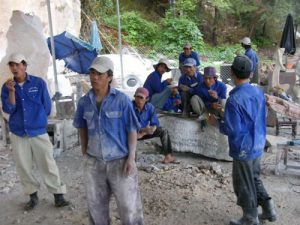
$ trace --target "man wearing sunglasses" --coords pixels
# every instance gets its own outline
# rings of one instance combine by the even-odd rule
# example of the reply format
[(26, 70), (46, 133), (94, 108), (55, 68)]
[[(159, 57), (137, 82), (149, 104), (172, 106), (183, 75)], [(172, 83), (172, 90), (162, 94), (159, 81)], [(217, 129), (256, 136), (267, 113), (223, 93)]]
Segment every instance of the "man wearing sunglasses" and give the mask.
[(154, 106), (148, 102), (149, 93), (146, 88), (141, 87), (136, 90), (134, 97), (133, 106), (137, 117), (141, 125), (141, 127), (138, 132), (138, 140), (149, 139), (156, 137), (160, 138), (162, 145), (162, 149), (164, 156), (162, 163), (177, 163), (172, 155), (172, 151), (171, 142), (167, 129), (160, 127), (160, 124), (157, 115), (156, 115)]

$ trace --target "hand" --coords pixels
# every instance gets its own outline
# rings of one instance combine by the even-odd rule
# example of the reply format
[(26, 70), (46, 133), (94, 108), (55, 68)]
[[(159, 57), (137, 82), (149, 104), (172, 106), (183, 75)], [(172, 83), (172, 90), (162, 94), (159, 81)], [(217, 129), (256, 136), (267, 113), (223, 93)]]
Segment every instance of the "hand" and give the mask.
[(190, 88), (188, 86), (184, 85), (181, 84), (180, 87), (181, 90), (185, 92), (188, 92)]
[(139, 139), (146, 135), (147, 135), (148, 131), (147, 127), (143, 128), (142, 128), (138, 130), (137, 135), (137, 139)]
[(147, 128), (146, 126), (147, 132), (147, 134), (151, 135), (155, 132), (156, 128), (156, 126), (148, 126)]
[(137, 134), (137, 139), (141, 139), (142, 137), (146, 135), (146, 133), (147, 132), (143, 131), (140, 130)]
[(169, 79), (166, 79), (169, 85), (172, 83), (173, 79), (171, 78), (167, 78)]
[(15, 92), (15, 80), (14, 82), (13, 78), (11, 78), (6, 81), (6, 86), (10, 92)]
[(212, 103), (211, 105), (212, 109), (217, 110), (221, 110), (222, 109), (222, 105), (218, 103)]
[(123, 171), (124, 176), (128, 177), (129, 175), (133, 174), (136, 170), (136, 166), (135, 159), (130, 157), (128, 157), (125, 162), (124, 164)]
[(216, 91), (210, 90), (208, 90), (209, 95), (215, 99), (218, 99), (218, 95)]
[(182, 103), (180, 99), (177, 99), (174, 103), (173, 105), (176, 106), (181, 104)]

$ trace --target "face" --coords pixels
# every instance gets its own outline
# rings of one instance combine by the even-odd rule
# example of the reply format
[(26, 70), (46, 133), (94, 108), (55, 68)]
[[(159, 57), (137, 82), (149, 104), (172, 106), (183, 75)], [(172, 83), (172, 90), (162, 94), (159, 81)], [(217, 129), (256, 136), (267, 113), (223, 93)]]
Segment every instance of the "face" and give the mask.
[(138, 108), (141, 109), (143, 108), (147, 101), (147, 99), (142, 96), (136, 95), (134, 96), (135, 100), (135, 103)]
[(162, 63), (157, 66), (157, 70), (161, 75), (165, 73), (166, 71), (167, 73), (167, 66), (164, 64)]
[(192, 66), (193, 67), (189, 66), (185, 66), (184, 69), (185, 74), (191, 77), (195, 75), (196, 69), (196, 68)]
[(215, 83), (215, 77), (209, 76), (204, 76), (204, 82), (207, 87), (210, 87), (214, 85)]
[(16, 79), (21, 79), (25, 77), (26, 77), (26, 70), (27, 66), (22, 63), (19, 63), (9, 62), (9, 68), (12, 73)]
[(112, 78), (110, 75), (109, 77), (107, 72), (103, 73), (99, 73), (98, 71), (92, 69), (89, 74), (90, 78), (90, 83), (91, 81), (92, 88), (97, 89), (105, 88), (109, 86), (109, 84), (112, 79)]
[(184, 52), (184, 55), (190, 55), (192, 51), (192, 48), (183, 48)]
[(171, 93), (172, 95), (176, 95), (178, 91), (178, 88), (177, 87), (173, 87), (171, 90)]

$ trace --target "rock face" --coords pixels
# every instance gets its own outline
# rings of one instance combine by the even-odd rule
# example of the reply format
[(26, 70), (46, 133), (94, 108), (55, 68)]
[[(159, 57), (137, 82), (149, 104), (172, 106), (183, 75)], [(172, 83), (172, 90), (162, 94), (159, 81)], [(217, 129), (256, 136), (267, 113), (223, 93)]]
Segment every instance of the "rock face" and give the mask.
[[(17, 0), (13, 0), (9, 1), (1, 1), (0, 8), (1, 13), (0, 22), (0, 41), (1, 45), (0, 52), (0, 73), (1, 71), (0, 81), (1, 87), (3, 83), (10, 75), (7, 65), (7, 57), (13, 52), (22, 52), (28, 60), (28, 67), (27, 71), (45, 78), (53, 76), (53, 72), (50, 68), (47, 76), (50, 59), (50, 54), (46, 43), (46, 39), (49, 35), (50, 37), (49, 28), (47, 6), (47, 0), (25, 0), (21, 1)], [(66, 30), (74, 35), (78, 36), (80, 29), (80, 0), (51, 0), (52, 19), (54, 35), (58, 34)], [(52, 81), (50, 79), (50, 86)]]
[(203, 155), (204, 156), (221, 160), (231, 161), (232, 160), (229, 156), (229, 148), (227, 138), (228, 137), (220, 133), (218, 129), (209, 125), (205, 127), (203, 131), (201, 130), (199, 122), (195, 121), (195, 119), (177, 117), (164, 114), (161, 114), (159, 118), (162, 126), (166, 128), (169, 132), (172, 143), (172, 147), (174, 151), (181, 152), (190, 152)]

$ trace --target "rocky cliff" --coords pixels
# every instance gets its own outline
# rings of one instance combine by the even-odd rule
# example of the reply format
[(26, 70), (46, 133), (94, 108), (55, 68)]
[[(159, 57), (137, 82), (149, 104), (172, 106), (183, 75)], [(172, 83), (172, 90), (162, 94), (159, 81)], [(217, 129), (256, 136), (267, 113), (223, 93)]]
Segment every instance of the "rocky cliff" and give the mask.
[[(48, 70), (51, 59), (46, 42), (46, 38), (50, 35), (49, 30), (47, 4), (47, 0), (12, 0), (10, 1), (1, 1), (0, 8), (1, 13), (0, 22), (0, 41), (1, 45), (0, 52), (0, 83), (1, 87), (9, 75), (11, 76), (7, 66), (7, 57), (13, 52), (22, 52), (25, 56), (29, 64), (27, 70), (30, 73), (49, 79), (50, 86), (53, 86), (53, 71), (50, 69)], [(54, 36), (66, 30), (74, 35), (78, 36), (80, 29), (81, 22), (80, 17), (80, 0), (51, 0), (51, 6)]]

